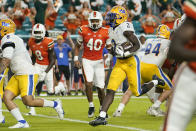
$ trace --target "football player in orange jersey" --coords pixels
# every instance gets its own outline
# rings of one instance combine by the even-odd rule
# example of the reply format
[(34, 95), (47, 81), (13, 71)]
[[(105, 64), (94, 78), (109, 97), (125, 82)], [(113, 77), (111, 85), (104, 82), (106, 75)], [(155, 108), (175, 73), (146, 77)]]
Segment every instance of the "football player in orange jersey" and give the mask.
[(102, 103), (105, 96), (104, 90), (105, 82), (105, 78), (103, 57), (102, 55), (103, 49), (106, 45), (110, 45), (110, 42), (108, 34), (108, 29), (103, 27), (102, 28), (102, 23), (103, 19), (101, 13), (97, 11), (94, 11), (90, 13), (88, 20), (89, 24), (87, 25), (81, 26), (79, 31), (79, 35), (75, 49), (75, 53), (74, 60), (75, 64), (79, 69), (80, 67), (80, 63), (78, 60), (79, 49), (83, 44), (84, 50), (82, 58), (82, 67), (83, 73), (85, 80), (86, 89), (86, 93), (89, 104), (88, 118), (89, 117), (93, 117), (95, 109), (94, 107), (93, 100), (93, 94), (92, 90), (93, 86), (97, 87), (99, 100), (100, 102), (100, 106), (102, 106)]
[[(37, 90), (38, 96), (40, 92), (41, 93), (43, 83), (45, 82), (48, 92), (49, 95), (53, 95), (54, 94), (53, 81), (53, 68), (52, 68), (55, 63), (55, 59), (56, 59), (54, 51), (54, 43), (52, 39), (45, 37), (46, 31), (45, 26), (41, 24), (37, 24), (33, 26), (32, 33), (32, 37), (29, 39), (28, 44), (30, 51), (31, 49), (33, 61), (35, 62), (34, 67), (35, 65), (36, 70), (39, 75), (39, 82), (36, 88), (37, 88)], [(36, 115), (34, 107), (30, 107), (30, 112), (27, 114), (32, 115)]]
[(53, 68), (52, 68), (55, 63), (55, 59), (56, 59), (54, 51), (54, 44), (53, 40), (45, 36), (46, 31), (44, 25), (40, 24), (35, 24), (32, 30), (32, 36), (29, 40), (28, 43), (29, 47), (32, 52), (32, 56), (36, 59), (35, 62), (35, 67), (38, 72), (39, 76), (39, 82), (40, 82), (44, 81), (46, 85), (48, 90), (48, 94), (52, 94), (54, 93), (53, 84)]
[(191, 119), (192, 116), (195, 111), (196, 103), (195, 104), (196, 96), (196, 87), (195, 89), (196, 81), (196, 1), (194, 0), (187, 0), (186, 2), (185, 0), (184, 10), (187, 16), (186, 20), (184, 22), (177, 30), (174, 34), (171, 44), (169, 52), (171, 57), (175, 58), (177, 60), (183, 60), (188, 62), (186, 63), (182, 63), (180, 67), (178, 69), (174, 77), (176, 82), (175, 84), (176, 88), (170, 107), (169, 107), (167, 116), (165, 120), (164, 127), (163, 131), (185, 131), (187, 126), (187, 125)]

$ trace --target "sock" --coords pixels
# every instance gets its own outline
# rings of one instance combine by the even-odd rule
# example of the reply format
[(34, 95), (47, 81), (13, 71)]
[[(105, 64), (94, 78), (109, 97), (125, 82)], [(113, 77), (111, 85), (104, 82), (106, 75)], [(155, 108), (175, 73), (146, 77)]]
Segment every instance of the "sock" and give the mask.
[(93, 102), (89, 102), (89, 107), (94, 107), (94, 106)]
[(155, 103), (158, 99), (160, 95), (160, 93), (156, 93), (155, 91), (154, 96), (154, 101)]
[(11, 110), (10, 113), (14, 116), (16, 120), (20, 122), (21, 120), (21, 123), (25, 123), (26, 122), (23, 117), (20, 111), (19, 112), (19, 108), (15, 108)]
[(124, 109), (125, 105), (122, 103), (120, 103), (118, 107), (118, 110), (122, 111)]
[(1, 94), (0, 97), (0, 117), (2, 117), (3, 116), (2, 111), (2, 103)]
[(158, 100), (156, 101), (155, 102), (152, 106), (152, 107), (159, 108), (161, 104), (162, 103)]
[(154, 84), (154, 86), (158, 85), (158, 80), (152, 80), (151, 82), (155, 83)]
[(56, 101), (52, 101), (46, 100), (44, 98), (44, 103), (43, 107), (51, 107), (55, 108), (58, 104)]
[(35, 107), (30, 107), (30, 111), (31, 113), (35, 113)]
[(101, 111), (99, 116), (103, 118), (107, 117), (106, 116), (106, 112), (102, 111)]

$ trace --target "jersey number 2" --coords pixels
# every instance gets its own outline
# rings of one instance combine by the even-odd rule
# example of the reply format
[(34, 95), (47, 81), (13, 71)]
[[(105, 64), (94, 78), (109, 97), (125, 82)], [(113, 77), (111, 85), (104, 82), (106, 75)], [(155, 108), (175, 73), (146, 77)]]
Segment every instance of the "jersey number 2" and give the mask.
[[(160, 47), (161, 45), (159, 42), (154, 48), (152, 51), (153, 54), (154, 52), (157, 57), (160, 51)], [(151, 52), (152, 44), (148, 44), (145, 51), (145, 55), (149, 54)]]
[(36, 50), (35, 53), (36, 56), (38, 60), (43, 60), (43, 58), (40, 50)]
[(88, 41), (87, 46), (88, 48), (89, 46), (90, 50), (91, 50), (95, 49), (93, 50), (98, 51), (100, 50), (103, 43), (102, 40), (98, 39), (95, 40), (94, 45), (93, 42), (93, 38), (92, 38)]

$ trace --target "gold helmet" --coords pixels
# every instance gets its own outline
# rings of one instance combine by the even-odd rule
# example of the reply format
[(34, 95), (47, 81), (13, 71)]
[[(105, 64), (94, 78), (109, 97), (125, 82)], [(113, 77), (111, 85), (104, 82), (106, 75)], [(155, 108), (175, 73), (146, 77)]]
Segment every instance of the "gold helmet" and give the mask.
[(159, 26), (157, 29), (156, 34), (157, 36), (162, 38), (169, 39), (170, 37), (170, 30), (168, 26), (166, 25), (162, 25), (164, 24), (160, 25)]
[(127, 21), (128, 15), (128, 14), (125, 8), (121, 6), (115, 6), (107, 13), (106, 20), (107, 24), (111, 26), (109, 27), (114, 27), (119, 25), (124, 22)]
[(10, 33), (15, 33), (16, 26), (14, 22), (10, 19), (1, 19), (0, 22), (0, 38), (2, 38), (6, 35)]

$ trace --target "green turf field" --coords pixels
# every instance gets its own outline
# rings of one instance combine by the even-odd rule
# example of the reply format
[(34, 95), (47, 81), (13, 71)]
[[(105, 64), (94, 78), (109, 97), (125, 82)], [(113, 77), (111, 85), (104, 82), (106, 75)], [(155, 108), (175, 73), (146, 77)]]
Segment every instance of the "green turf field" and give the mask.
[[(113, 103), (109, 110), (109, 114), (110, 118), (108, 120), (109, 125), (105, 126), (92, 127), (88, 125), (88, 122), (93, 119), (87, 117), (88, 105), (87, 101), (85, 97), (71, 97), (59, 97), (65, 99), (62, 99), (64, 110), (66, 112), (64, 121), (57, 118), (57, 114), (54, 109), (48, 108), (36, 108), (38, 116), (24, 116), (26, 120), (27, 120), (31, 127), (28, 129), (14, 129), (14, 131), (21, 130), (25, 130), (32, 131), (30, 130), (39, 131), (95, 131), (117, 131), (121, 130), (144, 131), (148, 130), (151, 131), (159, 131), (161, 126), (163, 122), (163, 117), (154, 117), (146, 115), (146, 111), (151, 104), (147, 98), (133, 98), (126, 107), (121, 117), (114, 118), (112, 115), (115, 110), (120, 102), (120, 98), (115, 98)], [(14, 125), (16, 121), (9, 112), (4, 112), (6, 119), (6, 123), (0, 125), (0, 131), (4, 131), (11, 130), (7, 127)], [(22, 103), (21, 100), (14, 100), (19, 105), (20, 111), (27, 114), (28, 110)], [(196, 115), (189, 126), (187, 131), (196, 131)], [(95, 96), (94, 102), (96, 109), (96, 115), (98, 115), (99, 103)], [(50, 99), (57, 99), (54, 97), (50, 97)], [(44, 98), (49, 98), (48, 96)], [(6, 109), (4, 105), (4, 109)]]

